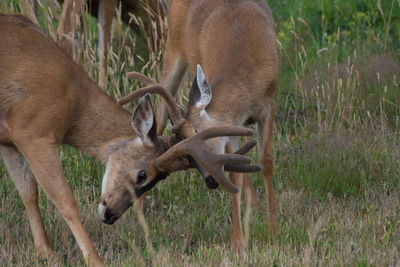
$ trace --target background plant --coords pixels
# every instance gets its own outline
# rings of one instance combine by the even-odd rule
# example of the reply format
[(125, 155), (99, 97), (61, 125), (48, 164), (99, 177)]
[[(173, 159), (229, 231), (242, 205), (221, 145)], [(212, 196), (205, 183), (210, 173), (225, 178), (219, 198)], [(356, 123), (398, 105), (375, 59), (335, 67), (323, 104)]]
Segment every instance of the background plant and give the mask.
[[(274, 175), (279, 211), (280, 229), (275, 233), (267, 232), (266, 199), (261, 177), (253, 174), (253, 180), (259, 191), (260, 203), (245, 220), (250, 223), (246, 235), (248, 249), (240, 258), (230, 251), (230, 196), (221, 190), (209, 191), (195, 171), (177, 173), (151, 191), (147, 199), (145, 218), (148, 224), (148, 243), (138, 217), (131, 210), (113, 226), (102, 225), (97, 217), (96, 210), (104, 167), (89, 157), (67, 146), (60, 146), (60, 154), (66, 175), (78, 201), (85, 226), (106, 262), (111, 265), (186, 265), (224, 265), (286, 266), (291, 265), (329, 265), (364, 266), (375, 265), (396, 266), (400, 260), (400, 129), (400, 45), (400, 3), (395, 0), (332, 1), (292, 0), (267, 1), (275, 18), (280, 57), (280, 76), (276, 102), (275, 133), (274, 142), (275, 170)], [(146, 73), (156, 79), (159, 77), (167, 26), (165, 21), (153, 15), (153, 20), (165, 26), (157, 44), (144, 34), (138, 37), (118, 18), (114, 20), (112, 48), (108, 69), (108, 84), (107, 91), (114, 100), (140, 86), (126, 78), (126, 72), (134, 70)], [(6, 265), (56, 265), (55, 259), (40, 263), (34, 253), (32, 239), (23, 205), (5, 169), (1, 165), (0, 194), (0, 262)], [(47, 197), (41, 192), (40, 204), (46, 227), (63, 265), (83, 265), (80, 253), (70, 232)], [(98, 80), (97, 20), (84, 14), (76, 39), (77, 49), (76, 60), (94, 80)], [(39, 19), (41, 28), (54, 40), (62, 6), (55, 0), (40, 0)], [(25, 10), (24, 1), (8, 0), (0, 2), (0, 13), (18, 13)], [(178, 101), (187, 103), (187, 94), (181, 92)], [(140, 18), (132, 17), (132, 23), (143, 25)], [(252, 156), (257, 159), (256, 150)]]

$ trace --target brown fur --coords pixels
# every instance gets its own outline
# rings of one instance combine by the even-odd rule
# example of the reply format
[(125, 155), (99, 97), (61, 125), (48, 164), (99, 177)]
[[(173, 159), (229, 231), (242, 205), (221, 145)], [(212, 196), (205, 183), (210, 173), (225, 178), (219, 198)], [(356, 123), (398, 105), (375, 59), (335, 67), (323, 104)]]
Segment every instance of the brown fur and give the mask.
[[(269, 224), (271, 228), (277, 228), (277, 221), (272, 179), (273, 158), (271, 149), (272, 143), (273, 117), (274, 112), (273, 99), (278, 77), (278, 56), (273, 19), (270, 10), (263, 0), (237, 0), (233, 1), (219, 0), (203, 0), (199, 1), (181, 0), (172, 0), (169, 8), (168, 23), (169, 27), (167, 48), (161, 82), (171, 93), (175, 95), (184, 73), (188, 69), (195, 72), (196, 64), (200, 64), (203, 69), (209, 86), (212, 92), (212, 98), (206, 109), (211, 120), (204, 119), (197, 110), (189, 107), (187, 123), (182, 129), (193, 128), (199, 131), (212, 126), (235, 125), (240, 126), (252, 122), (256, 123), (258, 128), (261, 147), (261, 154), (260, 161), (264, 168), (263, 175), (268, 196), (269, 212)], [(234, 249), (244, 248), (244, 242), (240, 220), (240, 194), (233, 194), (233, 231), (232, 240)], [(160, 118), (158, 133), (162, 133), (166, 120), (166, 108), (162, 107), (156, 118)], [(213, 150), (218, 150), (221, 145), (221, 138), (208, 143)], [(240, 186), (242, 177), (231, 175), (232, 182)], [(228, 151), (234, 151), (235, 141), (231, 139)], [(253, 189), (253, 197), (257, 198)]]
[[(68, 224), (80, 247), (88, 264), (103, 265), (101, 260), (81, 223), (79, 212), (72, 193), (63, 173), (61, 162), (57, 153), (57, 144), (68, 144), (90, 154), (105, 163), (111, 160), (114, 172), (110, 179), (114, 180), (121, 176), (134, 179), (130, 185), (132, 191), (138, 190), (149, 184), (155, 184), (157, 176), (156, 169), (151, 164), (164, 150), (164, 144), (157, 142), (147, 143), (132, 129), (131, 115), (117, 104), (86, 75), (76, 63), (37, 27), (22, 16), (14, 15), (0, 15), (0, 97), (0, 151), (25, 205), (34, 237), (35, 247), (40, 257), (46, 257), (53, 252), (43, 225), (37, 201), (37, 181), (54, 203)], [(135, 182), (137, 172), (143, 169), (147, 171), (147, 178), (139, 183)], [(152, 116), (150, 97), (146, 103), (147, 110)]]

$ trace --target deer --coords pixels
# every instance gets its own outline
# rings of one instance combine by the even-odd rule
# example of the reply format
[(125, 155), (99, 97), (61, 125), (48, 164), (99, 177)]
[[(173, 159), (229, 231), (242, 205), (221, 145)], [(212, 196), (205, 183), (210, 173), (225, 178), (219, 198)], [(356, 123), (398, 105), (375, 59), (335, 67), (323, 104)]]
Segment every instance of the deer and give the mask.
[[(274, 94), (277, 87), (278, 73), (278, 55), (274, 25), (272, 14), (264, 0), (234, 0), (230, 1), (218, 0), (171, 0), (168, 17), (168, 40), (162, 70), (160, 86), (175, 96), (185, 73), (189, 71), (196, 74), (189, 95), (189, 101), (185, 117), (187, 121), (177, 131), (186, 138), (196, 133), (217, 125), (246, 126), (255, 125), (258, 132), (260, 151), (259, 160), (262, 166), (262, 175), (267, 194), (268, 208), (268, 225), (271, 230), (277, 229), (278, 225), (272, 175), (273, 167), (272, 145), (274, 110)], [(251, 207), (257, 203), (258, 197), (248, 174), (232, 173), (228, 176), (240, 193), (232, 193), (232, 248), (238, 252), (245, 247), (240, 216), (241, 198), (241, 189), (244, 183)], [(209, 150), (218, 153), (232, 153), (238, 146), (238, 137), (220, 137), (206, 141), (205, 145)], [(164, 101), (157, 115), (158, 135), (165, 129), (168, 113)], [(218, 187), (212, 176), (204, 172), (210, 187)], [(141, 77), (142, 81), (148, 84), (154, 84), (153, 80)], [(120, 102), (129, 101), (129, 95)]]
[[(68, 53), (72, 56), (75, 56), (74, 42), (75, 32), (78, 25), (78, 19), (83, 13), (85, 4), (87, 4), (89, 13), (93, 16), (98, 18), (99, 34), (98, 46), (100, 66), (99, 81), (100, 87), (105, 88), (107, 83), (106, 79), (107, 75), (108, 57), (108, 48), (111, 38), (111, 27), (117, 8), (121, 3), (121, 17), (122, 21), (129, 25), (136, 34), (140, 34), (142, 29), (134, 23), (131, 23), (131, 15), (144, 19), (144, 29), (151, 38), (153, 42), (157, 42), (160, 36), (153, 36), (152, 31), (152, 23), (150, 13), (159, 18), (155, 22), (156, 30), (155, 35), (161, 35), (161, 21), (165, 18), (166, 9), (163, 0), (144, 0), (140, 1), (134, 0), (93, 0), (89, 1), (81, 0), (64, 0), (60, 22), (57, 31), (57, 38), (60, 45)], [(36, 15), (37, 11), (37, 0), (25, 0), (25, 4), (29, 10), (28, 14), (30, 19), (38, 26), (38, 20)], [(143, 11), (146, 7), (148, 11)]]
[[(250, 164), (250, 159), (244, 155), (254, 144), (249, 143), (231, 155), (218, 155), (204, 149), (203, 143), (210, 138), (222, 136), (248, 136), (253, 134), (251, 129), (236, 127), (218, 127), (201, 132), (189, 138), (182, 139), (172, 136), (158, 136), (156, 132), (157, 126), (150, 95), (144, 95), (132, 114), (113, 101), (99, 86), (95, 84), (67, 53), (30, 21), (21, 15), (0, 15), (0, 99), (0, 151), (5, 165), (17, 189), (25, 207), (33, 236), (35, 249), (39, 257), (44, 259), (55, 254), (45, 230), (38, 204), (38, 183), (52, 201), (71, 230), (88, 265), (103, 266), (102, 261), (82, 224), (77, 204), (64, 175), (56, 144), (66, 144), (92, 156), (106, 165), (102, 186), (102, 194), (99, 209), (102, 221), (111, 223), (146, 191), (173, 172), (190, 168), (197, 164), (216, 177), (219, 182), (228, 188), (232, 185), (222, 172), (224, 168), (236, 170), (239, 165), (245, 170), (251, 168), (256, 171), (261, 168)], [(120, 193), (105, 191), (109, 184), (115, 184), (123, 176), (125, 180), (125, 189)], [(128, 201), (129, 206), (114, 208), (119, 200)], [(207, 162), (204, 157), (213, 157), (213, 162)]]
[(25, 10), (22, 10), (22, 13), (34, 23), (34, 24), (39, 25), (39, 22), (37, 17), (38, 15), (38, 4), (37, 0), (25, 0)]

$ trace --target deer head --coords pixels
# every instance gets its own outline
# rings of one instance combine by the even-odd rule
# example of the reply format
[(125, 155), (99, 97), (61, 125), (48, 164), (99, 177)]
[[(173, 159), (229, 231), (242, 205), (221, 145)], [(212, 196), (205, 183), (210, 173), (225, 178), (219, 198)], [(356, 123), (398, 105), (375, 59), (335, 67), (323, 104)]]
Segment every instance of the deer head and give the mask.
[[(205, 109), (211, 99), (211, 93), (203, 72), (199, 64), (196, 77), (193, 83), (189, 99), (188, 108), (186, 112), (179, 107), (175, 101), (173, 96), (163, 87), (141, 73), (133, 72), (128, 73), (128, 77), (136, 79), (148, 85), (148, 86), (137, 90), (129, 94), (118, 101), (121, 106), (131, 101), (148, 93), (152, 93), (159, 94), (166, 101), (169, 113), (174, 126), (172, 131), (183, 138), (191, 138), (201, 132), (214, 131), (217, 126), (209, 118)], [(226, 141), (228, 136), (250, 135), (253, 131), (249, 129), (240, 127), (224, 126), (219, 125), (221, 130), (221, 134), (213, 136), (213, 138), (204, 142), (203, 149), (207, 151), (211, 154), (223, 154), (222, 149)], [(198, 160), (190, 161), (194, 167), (197, 168), (204, 178), (208, 187), (215, 188), (220, 184), (228, 191), (235, 193), (236, 187), (225, 179), (220, 178), (221, 174), (217, 174), (208, 168), (204, 168), (205, 164), (199, 164)], [(240, 172), (256, 172), (262, 169), (260, 165), (245, 164), (237, 165), (225, 161), (224, 168), (225, 171)], [(256, 141), (252, 140), (241, 149), (234, 153), (243, 155), (256, 145)], [(198, 120), (196, 116), (200, 114), (203, 120)], [(236, 131), (236, 135), (228, 131)], [(220, 150), (214, 147), (222, 147)], [(217, 176), (212, 175), (211, 172), (217, 175)], [(191, 117), (195, 118), (192, 121)], [(188, 157), (189, 160), (193, 158)]]
[(159, 139), (156, 133), (156, 124), (152, 107), (149, 93), (139, 102), (132, 115), (132, 127), (137, 137), (133, 139), (125, 140), (114, 144), (110, 149), (111, 150), (106, 165), (106, 171), (103, 178), (101, 202), (98, 208), (101, 219), (107, 223), (113, 223), (127, 208), (131, 206), (140, 195), (151, 188), (159, 181), (166, 177), (166, 172), (159, 172), (154, 165), (154, 159), (162, 153), (166, 145), (163, 140)]
[(233, 193), (239, 191), (224, 175), (222, 170), (233, 166), (241, 171), (249, 168), (253, 171), (258, 171), (260, 166), (250, 164), (250, 159), (242, 155), (254, 146), (256, 142), (251, 142), (235, 154), (217, 155), (204, 148), (204, 142), (209, 139), (221, 136), (248, 136), (254, 134), (251, 129), (239, 127), (216, 127), (194, 134), (188, 138), (176, 143), (177, 138), (164, 136), (158, 137), (156, 133), (156, 122), (149, 93), (147, 93), (138, 104), (132, 116), (132, 127), (137, 135), (135, 139), (115, 144), (112, 148), (111, 155), (106, 164), (106, 171), (103, 179), (101, 200), (98, 208), (101, 219), (106, 223), (111, 224), (115, 222), (144, 192), (150, 189), (158, 182), (164, 179), (172, 172), (198, 166), (214, 176), (224, 188)]

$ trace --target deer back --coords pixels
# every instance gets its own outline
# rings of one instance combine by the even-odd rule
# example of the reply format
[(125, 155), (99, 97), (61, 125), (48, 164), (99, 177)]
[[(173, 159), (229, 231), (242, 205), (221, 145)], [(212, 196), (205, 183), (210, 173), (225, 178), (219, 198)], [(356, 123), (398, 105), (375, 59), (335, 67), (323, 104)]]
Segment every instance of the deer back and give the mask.
[(169, 16), (169, 36), (168, 45), (175, 48), (176, 53), (187, 61), (191, 70), (196, 70), (196, 64), (200, 64), (203, 69), (208, 84), (212, 92), (212, 98), (206, 109), (208, 114), (220, 121), (237, 124), (242, 124), (251, 117), (256, 121), (265, 106), (265, 101), (272, 99), (277, 78), (278, 71), (277, 67), (278, 59), (274, 26), (271, 13), (265, 2), (260, 0), (247, 1), (203, 0), (201, 1), (172, 1)]
[[(0, 37), (2, 41), (0, 45), (0, 96), (0, 115), (7, 121), (7, 125), (10, 129), (10, 140), (16, 134), (24, 134), (28, 137), (38, 135), (47, 136), (52, 135), (55, 143), (71, 143), (80, 147), (77, 139), (88, 138), (104, 140), (104, 131), (99, 130), (106, 121), (114, 121), (113, 124), (119, 124), (118, 127), (111, 128), (107, 131), (112, 135), (115, 128), (119, 131), (113, 135), (121, 137), (121, 128), (127, 137), (132, 136), (133, 131), (130, 125), (130, 114), (114, 103), (81, 69), (78, 65), (37, 27), (21, 16), (0, 15)], [(120, 116), (120, 120), (115, 120), (116, 113)], [(91, 139), (84, 142), (90, 143)]]

